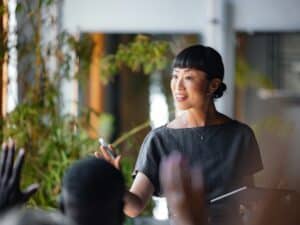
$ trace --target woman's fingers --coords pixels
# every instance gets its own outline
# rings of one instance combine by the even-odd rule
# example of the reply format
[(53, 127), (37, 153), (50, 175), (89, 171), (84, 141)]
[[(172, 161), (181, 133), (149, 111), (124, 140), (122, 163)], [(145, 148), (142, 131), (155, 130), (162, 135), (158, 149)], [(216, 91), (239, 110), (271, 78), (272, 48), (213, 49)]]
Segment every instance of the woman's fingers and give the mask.
[(185, 159), (181, 154), (177, 153), (173, 153), (167, 157), (169, 158), (164, 159), (161, 165), (160, 170), (160, 181), (164, 192), (167, 199), (169, 209), (172, 216), (174, 218), (175, 224), (202, 224), (205, 212), (204, 205), (204, 190), (202, 176), (202, 171), (200, 167), (190, 168), (187, 163)]
[(11, 139), (9, 139), (8, 144), (8, 152), (6, 163), (5, 174), (3, 178), (4, 178), (4, 180), (8, 181), (10, 178), (11, 177), (14, 165), (15, 148), (15, 144), (13, 140)]
[(173, 183), (174, 179), (172, 179), (172, 171), (173, 165), (171, 159), (171, 157), (170, 157), (163, 159), (163, 160), (160, 167), (160, 180), (165, 193), (170, 193), (170, 192), (174, 185)]
[(102, 158), (102, 156), (99, 152), (95, 152), (94, 155), (96, 158)]
[(167, 199), (169, 209), (171, 214), (176, 215), (180, 217), (185, 214), (185, 210), (189, 210), (187, 207), (187, 202), (190, 200), (186, 197), (190, 192), (189, 188), (190, 186), (190, 182), (187, 176), (189, 176), (189, 170), (183, 157), (178, 153), (173, 153), (167, 157), (169, 158), (164, 159), (161, 165), (160, 175), (160, 179), (165, 195)]
[(118, 155), (115, 160), (114, 166), (118, 169), (120, 169), (120, 166), (121, 162), (120, 164), (121, 159), (121, 155)]
[(21, 173), (24, 162), (25, 152), (26, 151), (22, 148), (21, 148), (18, 153), (18, 155), (16, 161), (15, 166), (13, 170), (12, 179), (14, 184), (19, 185), (20, 183), (21, 177)]
[(100, 150), (104, 159), (110, 161), (112, 160), (112, 158), (109, 154), (105, 149), (105, 147), (101, 146), (100, 145)]
[(163, 185), (166, 190), (166, 192), (175, 191), (183, 191), (183, 190), (188, 182), (188, 168), (186, 162), (183, 158), (179, 153), (172, 153), (168, 158), (164, 160), (161, 166), (161, 181)]
[(36, 184), (32, 184), (25, 189), (23, 193), (23, 202), (27, 202), (32, 195), (36, 193), (39, 187), (39, 184), (35, 183)]
[(0, 175), (2, 180), (3, 178), (3, 176), (5, 172), (6, 164), (7, 157), (8, 151), (8, 147), (6, 143), (3, 143), (2, 146), (2, 148), (0, 160)]
[(120, 167), (121, 155), (117, 155), (114, 150), (113, 151), (112, 145), (108, 145), (110, 146), (101, 146), (99, 147), (100, 151), (94, 153), (95, 157), (100, 158), (102, 158), (109, 162), (118, 169), (120, 169)]

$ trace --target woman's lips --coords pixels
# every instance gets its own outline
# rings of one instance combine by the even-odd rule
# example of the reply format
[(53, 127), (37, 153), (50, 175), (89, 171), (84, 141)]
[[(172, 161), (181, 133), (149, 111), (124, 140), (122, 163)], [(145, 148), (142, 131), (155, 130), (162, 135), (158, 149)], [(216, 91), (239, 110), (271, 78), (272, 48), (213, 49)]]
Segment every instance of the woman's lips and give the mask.
[(175, 95), (175, 98), (177, 102), (181, 102), (186, 100), (187, 98), (187, 96), (186, 95), (182, 95), (178, 94), (179, 95)]

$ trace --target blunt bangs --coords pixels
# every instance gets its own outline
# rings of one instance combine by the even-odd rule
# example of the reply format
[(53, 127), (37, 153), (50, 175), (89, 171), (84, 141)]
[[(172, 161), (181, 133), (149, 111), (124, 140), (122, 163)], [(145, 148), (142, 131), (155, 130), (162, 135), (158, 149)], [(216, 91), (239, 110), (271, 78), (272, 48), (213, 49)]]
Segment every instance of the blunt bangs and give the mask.
[(204, 70), (205, 68), (206, 63), (205, 62), (205, 52), (203, 47), (202, 46), (196, 47), (193, 46), (185, 49), (176, 56), (173, 62), (172, 68), (188, 68), (193, 69)]

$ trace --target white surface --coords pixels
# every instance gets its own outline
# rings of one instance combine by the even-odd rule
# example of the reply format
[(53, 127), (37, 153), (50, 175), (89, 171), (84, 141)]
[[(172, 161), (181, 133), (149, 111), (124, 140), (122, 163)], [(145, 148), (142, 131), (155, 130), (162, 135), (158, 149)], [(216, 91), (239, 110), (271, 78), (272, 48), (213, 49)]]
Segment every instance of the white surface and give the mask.
[(65, 0), (63, 13), (64, 19), (62, 25), (70, 31), (75, 32), (81, 31), (114, 32), (120, 33), (125, 32), (151, 32), (155, 33), (178, 32), (192, 32), (199, 31), (205, 22), (202, 13), (204, 8), (203, 1), (195, 0), (150, 0), (130, 0), (126, 1), (122, 0), (87, 0), (83, 1), (79, 0)]
[[(149, 32), (154, 33), (186, 33), (195, 32), (200, 33), (209, 21), (206, 16), (210, 9), (206, 6), (207, 0), (188, 0), (184, 1), (180, 0), (130, 0), (126, 1), (122, 0), (111, 0), (107, 1), (101, 0), (65, 0), (63, 11), (64, 18), (63, 23), (64, 28), (72, 32), (85, 31), (93, 31), (111, 33)], [(234, 26), (236, 30), (249, 31), (285, 31), (300, 30), (300, 1), (298, 0), (233, 0), (226, 0), (232, 4), (234, 12)]]
[(236, 30), (250, 31), (291, 31), (300, 30), (300, 0), (251, 0), (253, 1), (245, 0), (230, 0), (233, 2), (235, 10), (234, 20), (234, 24)]

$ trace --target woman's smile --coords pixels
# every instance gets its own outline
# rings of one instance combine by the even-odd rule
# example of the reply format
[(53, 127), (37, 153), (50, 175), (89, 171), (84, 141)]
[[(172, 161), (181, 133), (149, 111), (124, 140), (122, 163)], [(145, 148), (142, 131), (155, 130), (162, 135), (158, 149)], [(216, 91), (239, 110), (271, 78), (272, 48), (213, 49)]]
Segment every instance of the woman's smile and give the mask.
[(186, 94), (175, 94), (175, 99), (177, 102), (181, 102), (185, 101), (188, 97)]
[(196, 107), (197, 108), (202, 108), (210, 98), (207, 94), (207, 91), (209, 83), (207, 79), (207, 75), (202, 71), (196, 69), (186, 68), (174, 68), (172, 75), (171, 84), (171, 90), (173, 94), (174, 104), (175, 102), (175, 107), (181, 110), (184, 110)]

